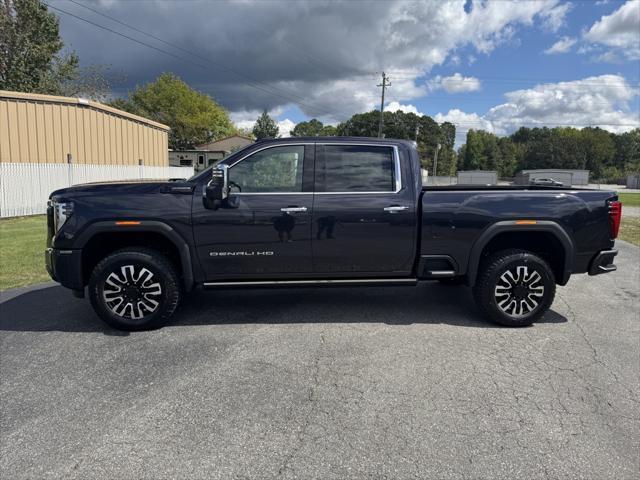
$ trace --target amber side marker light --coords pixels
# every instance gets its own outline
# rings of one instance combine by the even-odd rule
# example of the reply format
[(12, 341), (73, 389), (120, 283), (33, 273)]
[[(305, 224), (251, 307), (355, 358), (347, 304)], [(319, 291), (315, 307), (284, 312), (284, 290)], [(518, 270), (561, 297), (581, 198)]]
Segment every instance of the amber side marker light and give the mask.
[(514, 223), (516, 223), (516, 225), (533, 225), (537, 224), (537, 221), (535, 220), (518, 220)]
[(118, 226), (128, 226), (139, 225), (142, 223), (139, 221), (117, 221), (114, 223)]

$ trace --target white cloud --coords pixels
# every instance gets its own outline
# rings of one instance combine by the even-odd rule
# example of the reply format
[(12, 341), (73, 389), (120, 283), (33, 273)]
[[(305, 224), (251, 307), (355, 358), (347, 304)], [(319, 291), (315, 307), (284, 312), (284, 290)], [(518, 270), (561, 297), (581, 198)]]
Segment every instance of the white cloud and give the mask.
[(459, 73), (455, 73), (453, 76), (445, 77), (437, 76), (427, 82), (427, 85), (430, 91), (435, 91), (440, 89), (444, 90), (448, 93), (455, 93), (476, 91), (480, 89), (481, 85), (480, 80), (474, 77), (464, 77)]
[(296, 123), (291, 120), (289, 118), (280, 121), (278, 121), (279, 135), (282, 138), (288, 137), (292, 136), (290, 134), (291, 130), (295, 127)]
[(571, 3), (567, 2), (556, 6), (542, 13), (541, 15), (544, 19), (543, 24), (546, 28), (554, 32), (558, 31), (561, 27), (565, 25), (567, 13), (574, 7)]
[(420, 112), (419, 112), (415, 106), (411, 104), (401, 104), (397, 101), (393, 101), (385, 106), (385, 111), (394, 112), (399, 110), (405, 113), (413, 113), (417, 115), (424, 115)]
[(546, 54), (555, 54), (566, 53), (570, 51), (570, 50), (577, 41), (575, 38), (565, 36), (552, 45), (552, 46), (543, 52)]
[(453, 123), (456, 127), (456, 138), (455, 142), (456, 146), (459, 146), (465, 142), (466, 134), (469, 129), (476, 129), (483, 130), (498, 134), (503, 134), (506, 132), (500, 131), (496, 131), (492, 123), (475, 113), (467, 113), (457, 109), (451, 109), (445, 114), (439, 113), (434, 116), (434, 120), (439, 123), (448, 122)]
[(449, 61), (449, 64), (452, 66), (456, 66), (460, 65), (461, 61), (460, 56), (456, 54), (457, 55), (452, 55)]
[(615, 50), (608, 50), (604, 52), (591, 58), (592, 61), (600, 63), (612, 63), (616, 64), (623, 63), (624, 61)]
[(506, 102), (495, 106), (483, 115), (455, 110), (451, 110), (445, 114), (438, 114), (433, 118), (438, 122), (449, 121), (457, 125), (458, 143), (469, 128), (482, 129), (499, 134), (508, 134), (523, 126), (573, 126), (580, 128), (587, 126), (597, 126), (613, 132), (621, 132), (640, 127), (640, 112), (631, 110), (632, 100), (640, 94), (640, 89), (630, 86), (623, 77), (616, 75), (602, 75), (574, 81), (544, 84), (527, 89), (513, 91), (506, 94)]
[(602, 16), (600, 20), (594, 23), (589, 30), (584, 33), (583, 38), (589, 42), (611, 48), (617, 50), (629, 59), (634, 60), (640, 59), (640, 1), (636, 0), (629, 0), (618, 9), (609, 15)]

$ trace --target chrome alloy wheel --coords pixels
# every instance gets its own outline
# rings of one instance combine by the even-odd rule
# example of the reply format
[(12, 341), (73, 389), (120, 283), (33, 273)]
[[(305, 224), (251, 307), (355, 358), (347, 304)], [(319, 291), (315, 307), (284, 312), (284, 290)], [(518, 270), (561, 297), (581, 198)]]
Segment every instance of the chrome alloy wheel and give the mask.
[(125, 265), (120, 267), (120, 272), (114, 271), (107, 277), (103, 291), (103, 297), (106, 304), (113, 313), (121, 317), (137, 320), (153, 312), (158, 308), (162, 290), (161, 284), (155, 281), (155, 274), (146, 268), (132, 265)]
[(538, 307), (539, 301), (544, 295), (545, 291), (541, 275), (536, 271), (526, 266), (515, 266), (517, 267), (505, 271), (500, 277), (496, 284), (494, 291), (495, 300), (498, 308), (508, 315), (515, 318), (520, 318), (529, 314)]

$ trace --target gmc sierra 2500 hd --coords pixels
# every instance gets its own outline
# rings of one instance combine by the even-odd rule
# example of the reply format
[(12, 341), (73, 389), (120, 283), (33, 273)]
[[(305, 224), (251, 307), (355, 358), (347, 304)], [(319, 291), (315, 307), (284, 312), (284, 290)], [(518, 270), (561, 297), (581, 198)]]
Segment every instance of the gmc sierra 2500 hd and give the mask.
[(387, 139), (316, 137), (260, 141), (224, 159), (221, 163), (187, 180), (84, 184), (56, 191), (50, 195), (46, 263), (51, 277), (83, 298), (86, 289), (96, 313), (112, 327), (132, 330), (159, 327), (173, 314), (183, 294), (194, 288), (405, 285), (434, 280), (471, 287), (480, 310), (493, 321), (506, 326), (526, 326), (542, 316), (553, 302), (556, 284), (565, 285), (573, 273), (599, 274), (614, 271), (615, 242), (621, 217), (621, 205), (615, 192), (536, 186), (472, 186), (422, 187), (419, 156), (413, 142)]

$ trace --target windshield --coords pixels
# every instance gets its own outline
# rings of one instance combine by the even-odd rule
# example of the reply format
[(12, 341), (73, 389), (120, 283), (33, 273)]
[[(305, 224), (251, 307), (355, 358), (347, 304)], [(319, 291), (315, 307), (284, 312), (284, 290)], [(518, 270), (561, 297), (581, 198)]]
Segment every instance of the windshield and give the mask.
[(248, 149), (252, 147), (255, 143), (252, 143), (224, 158), (217, 161), (213, 164), (207, 168), (200, 172), (196, 173), (186, 181), (192, 182), (196, 182), (202, 178), (210, 175), (211, 169), (222, 163), (227, 163), (234, 160), (235, 158), (239, 156)]

